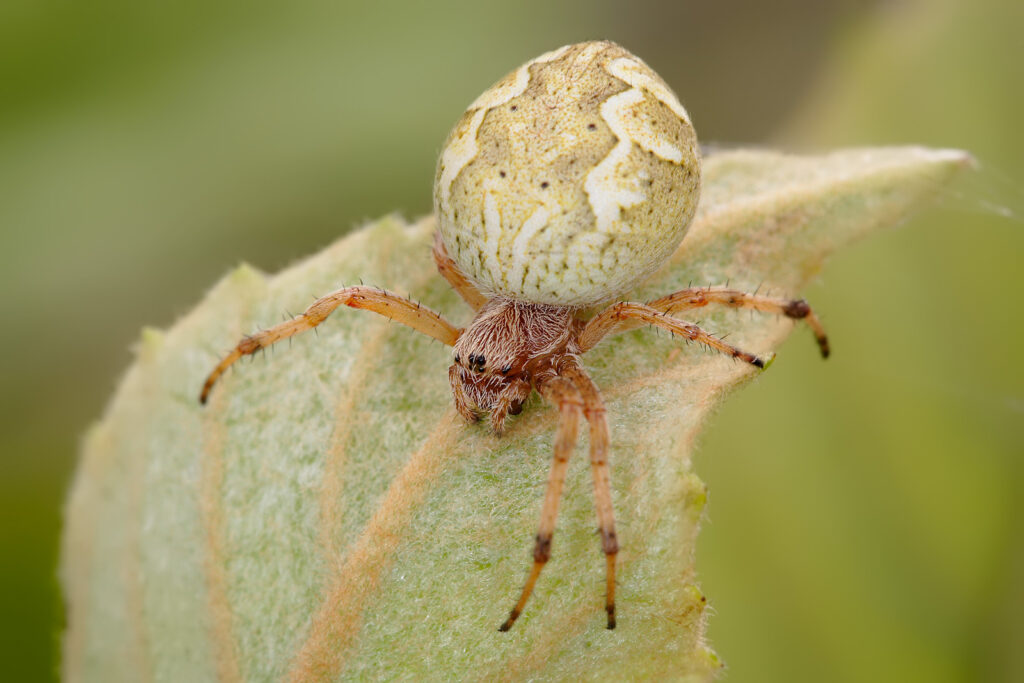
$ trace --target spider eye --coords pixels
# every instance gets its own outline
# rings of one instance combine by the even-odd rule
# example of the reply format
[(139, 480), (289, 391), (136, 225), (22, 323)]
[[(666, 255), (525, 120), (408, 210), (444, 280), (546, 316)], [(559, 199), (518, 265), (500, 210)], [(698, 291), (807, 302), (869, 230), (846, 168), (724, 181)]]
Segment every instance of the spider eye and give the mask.
[(508, 365), (503, 368), (502, 367), (501, 373), (503, 374), (507, 374), (511, 369), (511, 365)]
[(454, 360), (456, 363), (460, 363), (460, 356), (461, 355), (457, 354), (454, 356)]

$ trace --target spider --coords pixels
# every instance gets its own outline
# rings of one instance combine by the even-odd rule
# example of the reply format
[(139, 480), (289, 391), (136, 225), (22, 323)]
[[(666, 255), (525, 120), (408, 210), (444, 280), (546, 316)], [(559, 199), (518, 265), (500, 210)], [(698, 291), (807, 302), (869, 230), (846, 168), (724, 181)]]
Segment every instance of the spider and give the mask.
[(725, 287), (688, 288), (645, 303), (615, 301), (656, 270), (679, 245), (694, 213), (699, 195), (700, 157), (688, 114), (665, 83), (643, 62), (613, 42), (598, 41), (565, 46), (528, 62), (483, 93), (456, 124), (441, 153), (433, 191), (438, 224), (432, 253), (438, 271), (476, 314), (467, 328), (458, 328), (437, 313), (406, 298), (368, 286), (346, 287), (316, 300), (303, 314), (244, 339), (208, 374), (199, 399), (204, 404), (217, 380), (237, 359), (319, 325), (340, 305), (372, 311), (454, 347), (448, 375), (456, 411), (470, 423), (488, 416), (492, 430), (500, 435), (509, 416), (519, 414), (533, 390), (549, 401), (559, 413), (553, 457), (533, 549), (533, 563), (521, 593), (499, 630), (508, 631), (522, 612), (550, 555), (556, 518), (569, 460), (583, 420), (589, 430), (590, 460), (602, 550), (606, 558), (605, 608), (609, 630), (615, 628), (615, 574), (618, 549), (608, 461), (609, 431), (602, 395), (580, 359), (606, 336), (648, 324), (763, 369), (771, 361), (735, 347), (674, 315), (713, 304), (777, 314), (807, 322), (824, 356), (829, 356), (828, 340), (817, 317), (805, 301), (764, 296)]

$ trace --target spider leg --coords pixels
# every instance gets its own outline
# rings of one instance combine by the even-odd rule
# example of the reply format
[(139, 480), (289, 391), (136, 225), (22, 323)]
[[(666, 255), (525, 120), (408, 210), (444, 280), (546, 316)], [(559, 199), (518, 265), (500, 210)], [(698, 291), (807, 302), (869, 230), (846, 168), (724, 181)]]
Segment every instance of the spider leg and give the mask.
[(732, 357), (742, 360), (762, 369), (766, 366), (768, 361), (731, 345), (708, 333), (696, 325), (670, 317), (665, 313), (645, 304), (621, 302), (611, 306), (600, 313), (588, 322), (579, 336), (579, 345), (581, 353), (591, 350), (603, 337), (610, 333), (621, 331), (621, 323), (649, 324), (685, 338), (705, 345)]
[(606, 595), (607, 629), (614, 629), (616, 625), (615, 612), (615, 587), (616, 557), (619, 549), (615, 527), (615, 521), (611, 495), (610, 470), (608, 463), (609, 432), (605, 408), (599, 389), (576, 358), (571, 356), (571, 361), (560, 373), (574, 382), (582, 397), (584, 415), (589, 425), (590, 458), (597, 514), (602, 543), (602, 549), (606, 557)]
[(439, 232), (435, 232), (432, 254), (437, 268), (441, 275), (474, 311), (478, 311), (489, 299), (475, 287), (462, 272), (454, 261), (450, 258), (442, 241)]
[[(825, 331), (818, 318), (806, 301), (799, 299), (787, 299), (756, 295), (722, 287), (697, 287), (682, 290), (649, 302), (646, 306), (663, 314), (670, 315), (683, 311), (703, 307), (712, 303), (731, 307), (784, 315), (795, 320), (804, 320), (812, 330), (823, 357), (827, 358), (831, 351)], [(589, 322), (597, 324), (589, 334), (583, 351), (589, 350), (604, 336), (627, 331), (645, 324), (656, 324), (635, 316), (616, 316), (611, 313), (613, 307), (605, 310), (601, 315), (608, 314), (608, 319), (598, 322), (599, 315)]]
[(301, 314), (287, 321), (244, 338), (237, 345), (211, 372), (204, 383), (199, 399), (201, 403), (205, 404), (211, 390), (218, 379), (233, 363), (243, 356), (252, 354), (277, 342), (318, 326), (340, 305), (372, 311), (410, 327), (452, 347), (462, 331), (449, 323), (437, 313), (405, 298), (373, 288), (364, 286), (354, 286), (341, 289), (316, 300)]
[(551, 545), (558, 509), (570, 456), (576, 444), (579, 420), (582, 410), (582, 402), (579, 391), (569, 379), (556, 376), (537, 383), (538, 391), (556, 406), (559, 412), (559, 425), (554, 444), (554, 455), (545, 494), (539, 526), (535, 541), (532, 567), (520, 597), (506, 620), (500, 627), (499, 631), (508, 631), (521, 613), (533, 590), (540, 573), (550, 556)]
[(828, 339), (819, 319), (805, 300), (779, 298), (746, 293), (740, 290), (730, 289), (726, 287), (708, 287), (706, 288), (690, 288), (679, 291), (649, 302), (649, 306), (665, 313), (672, 314), (705, 306), (711, 303), (737, 308), (783, 315), (792, 319), (805, 321), (815, 335), (822, 357), (827, 358), (830, 352)]

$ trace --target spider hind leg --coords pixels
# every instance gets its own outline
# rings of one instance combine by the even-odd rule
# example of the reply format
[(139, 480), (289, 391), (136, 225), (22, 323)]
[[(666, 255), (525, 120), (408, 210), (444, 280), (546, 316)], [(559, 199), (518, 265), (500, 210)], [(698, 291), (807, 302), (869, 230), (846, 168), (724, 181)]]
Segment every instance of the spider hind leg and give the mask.
[(435, 232), (432, 250), (432, 255), (438, 271), (467, 304), (476, 312), (487, 303), (488, 299), (476, 286), (472, 284), (447, 252), (439, 232)]

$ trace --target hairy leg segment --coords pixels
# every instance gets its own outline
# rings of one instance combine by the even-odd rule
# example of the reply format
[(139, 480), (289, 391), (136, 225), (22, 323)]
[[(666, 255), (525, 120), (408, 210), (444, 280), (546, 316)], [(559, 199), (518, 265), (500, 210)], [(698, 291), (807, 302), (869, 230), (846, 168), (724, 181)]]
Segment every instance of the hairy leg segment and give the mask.
[(216, 366), (206, 379), (200, 394), (200, 403), (205, 404), (212, 388), (221, 375), (235, 362), (243, 356), (252, 354), (277, 342), (318, 326), (337, 308), (342, 305), (375, 312), (429, 336), (449, 346), (453, 346), (461, 331), (435, 312), (409, 299), (367, 286), (354, 286), (341, 289), (316, 300), (302, 314), (268, 329), (246, 337)]
[(589, 426), (590, 459), (597, 516), (603, 551), (606, 557), (606, 597), (607, 629), (614, 629), (616, 625), (615, 612), (615, 581), (616, 559), (619, 548), (617, 539), (611, 493), (610, 470), (608, 462), (609, 432), (605, 408), (599, 389), (587, 373), (577, 357), (568, 355), (566, 364), (561, 371), (561, 375), (571, 380), (581, 394), (584, 414)]
[(795, 320), (803, 320), (811, 330), (817, 341), (822, 357), (827, 358), (831, 352), (826, 333), (817, 316), (804, 299), (789, 299), (761, 296), (723, 287), (705, 287), (684, 289), (652, 301), (647, 304), (657, 310), (670, 314), (703, 307), (711, 303), (737, 308), (753, 310), (785, 316)]
[(813, 332), (823, 357), (827, 358), (830, 352), (829, 342), (820, 321), (806, 301), (766, 297), (726, 288), (708, 287), (684, 289), (646, 304), (623, 302), (612, 305), (591, 319), (580, 334), (579, 343), (582, 353), (590, 350), (605, 336), (622, 332), (647, 324), (652, 325), (697, 342), (761, 368), (765, 367), (765, 360), (737, 348), (706, 332), (696, 325), (670, 317), (672, 314), (706, 306), (710, 303), (783, 315), (795, 320), (804, 320)]
[(520, 597), (499, 630), (508, 631), (521, 613), (533, 590), (540, 573), (550, 557), (552, 539), (569, 459), (576, 445), (579, 420), (583, 411), (583, 401), (578, 390), (572, 381), (563, 377), (554, 376), (549, 379), (538, 379), (536, 389), (556, 407), (559, 413), (559, 424), (554, 446), (554, 454), (544, 498), (539, 526), (535, 541), (532, 567)]
[(624, 302), (613, 305), (590, 320), (580, 335), (579, 342), (581, 352), (589, 351), (602, 339), (609, 334), (619, 332), (644, 324), (652, 325), (693, 341), (700, 343), (734, 358), (742, 360), (760, 368), (765, 367), (767, 361), (755, 355), (737, 348), (708, 333), (696, 325), (671, 317), (666, 313), (644, 304)]
[(546, 490), (534, 551), (534, 562), (521, 595), (507, 619), (500, 627), (501, 632), (509, 630), (524, 608), (533, 590), (542, 569), (550, 557), (552, 538), (569, 459), (576, 443), (579, 418), (584, 416), (589, 426), (590, 459), (595, 495), (595, 503), (602, 542), (602, 550), (606, 557), (606, 597), (607, 629), (614, 629), (616, 625), (615, 610), (615, 574), (618, 545), (611, 494), (610, 472), (608, 464), (609, 433), (604, 404), (597, 387), (587, 374), (576, 356), (567, 355), (562, 357), (557, 369), (558, 374), (545, 381), (538, 381), (538, 390), (559, 409), (560, 422), (554, 449), (554, 457)]
[(435, 232), (432, 253), (435, 264), (439, 272), (449, 284), (474, 311), (479, 311), (487, 302), (489, 298), (479, 291), (466, 277), (447, 253), (439, 232)]

